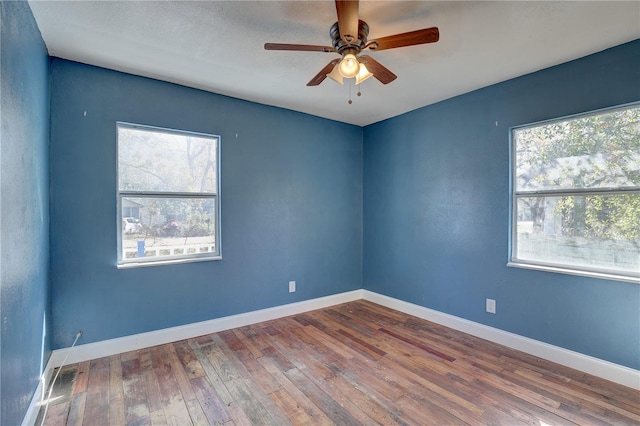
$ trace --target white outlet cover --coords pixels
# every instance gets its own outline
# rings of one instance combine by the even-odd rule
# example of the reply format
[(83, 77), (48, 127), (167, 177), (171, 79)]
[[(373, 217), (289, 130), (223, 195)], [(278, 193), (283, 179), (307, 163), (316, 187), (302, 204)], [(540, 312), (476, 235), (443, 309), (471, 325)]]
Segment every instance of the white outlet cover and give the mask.
[(289, 292), (291, 293), (296, 291), (296, 282), (294, 281), (289, 281)]
[(486, 312), (494, 314), (496, 313), (496, 301), (493, 299), (486, 299)]

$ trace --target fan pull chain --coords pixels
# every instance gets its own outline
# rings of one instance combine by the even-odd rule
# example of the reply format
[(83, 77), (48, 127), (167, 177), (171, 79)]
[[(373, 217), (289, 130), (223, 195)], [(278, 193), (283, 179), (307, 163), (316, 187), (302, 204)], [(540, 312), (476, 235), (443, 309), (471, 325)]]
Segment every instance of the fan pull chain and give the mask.
[(352, 104), (351, 93), (351, 82), (350, 80), (352, 79), (349, 79), (349, 97), (348, 104)]
[(358, 89), (357, 96), (360, 97), (362, 95), (361, 90), (361, 84), (358, 84)]

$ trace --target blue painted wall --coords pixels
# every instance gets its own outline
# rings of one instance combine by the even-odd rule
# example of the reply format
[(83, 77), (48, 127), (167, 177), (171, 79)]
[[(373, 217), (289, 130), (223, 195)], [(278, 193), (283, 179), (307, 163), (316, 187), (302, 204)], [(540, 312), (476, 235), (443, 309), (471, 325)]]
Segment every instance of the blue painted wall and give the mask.
[(0, 344), (0, 390), (1, 408), (0, 425), (20, 424), (36, 388), (41, 372), (41, 364), (47, 361), (50, 351), (48, 337), (43, 340), (43, 317), (49, 313), (49, 194), (48, 173), (49, 151), (49, 60), (46, 49), (27, 3), (22, 1), (2, 1), (0, 5), (0, 111), (1, 115), (0, 134), (0, 284), (1, 339)]
[[(640, 285), (513, 268), (507, 267), (509, 234), (509, 127), (640, 100), (640, 41), (635, 41), (597, 54), (476, 91), (369, 126), (364, 129), (364, 288), (410, 302), (640, 370)], [(485, 298), (497, 299), (497, 315), (485, 313)]]
[[(79, 343), (87, 343), (206, 320), (362, 288), (362, 128), (157, 81), (58, 59), (52, 59), (51, 144), (51, 249), (53, 348), (69, 346), (78, 328), (85, 332)], [(221, 156), (222, 260), (196, 263), (117, 270), (116, 260), (116, 120), (221, 135)], [(297, 280), (297, 292), (288, 294), (288, 280)]]
[[(81, 344), (200, 321), (361, 288), (368, 289), (624, 365), (640, 369), (639, 311), (640, 289), (637, 285), (505, 267), (508, 258), (509, 180), (508, 127), (638, 100), (639, 42), (634, 42), (582, 59), (457, 97), (362, 129), (282, 109), (269, 107), (157, 81), (58, 59), (52, 61), (51, 152), (51, 259), (54, 348), (69, 346), (77, 329), (85, 330)], [(222, 135), (222, 261), (120, 270), (116, 269), (115, 124), (116, 120)], [(498, 300), (498, 315), (484, 313), (484, 298)], [(287, 293), (288, 280), (298, 281), (298, 292)]]
[[(298, 113), (58, 59), (51, 63), (26, 1), (0, 3), (1, 139), (0, 265), (1, 341), (1, 424), (18, 424), (24, 415), (51, 347), (69, 347), (77, 330), (84, 330), (82, 344), (364, 288), (640, 370), (640, 285), (505, 267), (508, 251), (509, 187), (508, 127), (628, 102), (640, 100), (640, 41), (454, 98), (363, 129)], [(116, 269), (115, 121), (122, 121), (222, 135), (222, 261), (120, 270)], [(484, 313), (484, 298), (498, 299), (498, 315)], [(296, 279), (299, 291), (289, 295), (287, 281)]]

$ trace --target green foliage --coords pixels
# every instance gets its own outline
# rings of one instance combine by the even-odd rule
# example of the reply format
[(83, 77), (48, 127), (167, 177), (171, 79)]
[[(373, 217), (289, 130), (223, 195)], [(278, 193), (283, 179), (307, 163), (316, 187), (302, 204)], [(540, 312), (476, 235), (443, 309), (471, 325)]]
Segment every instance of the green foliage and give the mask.
[(137, 197), (127, 199), (141, 205), (140, 218), (142, 229), (141, 233), (146, 237), (154, 238), (159, 237), (199, 237), (212, 235), (215, 221), (214, 210), (214, 200), (207, 198), (182, 198), (178, 197), (168, 198)]
[(567, 235), (610, 240), (627, 240), (631, 242), (640, 242), (640, 196), (636, 194), (621, 194), (614, 196), (605, 196), (601, 195), (572, 197), (563, 197), (556, 205), (555, 212), (561, 215), (563, 234)]
[(517, 169), (517, 189), (522, 190), (590, 188), (640, 187), (640, 106), (613, 111), (608, 113), (588, 116), (515, 130)]
[(163, 131), (132, 128), (122, 125), (118, 129), (118, 170), (120, 191), (216, 193), (217, 183), (217, 157), (218, 137), (198, 136), (189, 134), (169, 133)]
[(563, 234), (597, 239), (626, 240), (640, 244), (640, 107), (635, 106), (516, 130), (514, 134), (516, 146), (516, 192), (537, 191), (526, 199), (520, 198), (531, 214), (535, 232), (542, 232), (545, 219), (552, 215), (537, 206), (544, 205), (545, 191), (599, 190), (624, 189), (632, 190), (624, 193), (564, 196), (555, 204), (554, 213), (561, 218)]
[(212, 216), (209, 212), (202, 210), (196, 210), (190, 214), (187, 220), (183, 225), (183, 232), (185, 236), (192, 237), (199, 237), (211, 235), (214, 225)]
[[(126, 125), (118, 125), (118, 182), (120, 193), (132, 193), (126, 198), (139, 205), (144, 237), (200, 237), (212, 235), (214, 230), (215, 216), (214, 207), (217, 190), (217, 157), (219, 140), (218, 136), (212, 136), (133, 127)], [(132, 192), (143, 192), (147, 196), (135, 196)]]

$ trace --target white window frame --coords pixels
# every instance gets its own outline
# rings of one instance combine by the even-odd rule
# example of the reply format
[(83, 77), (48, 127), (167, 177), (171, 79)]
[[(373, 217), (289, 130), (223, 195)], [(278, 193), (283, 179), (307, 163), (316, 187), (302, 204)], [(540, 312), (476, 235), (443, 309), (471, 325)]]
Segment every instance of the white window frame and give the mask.
[[(221, 139), (219, 135), (179, 130), (117, 121), (116, 126), (116, 179), (117, 201), (117, 268), (124, 268), (194, 262), (217, 260), (222, 260), (221, 244), (220, 183), (220, 168)], [(181, 136), (193, 136), (202, 138), (215, 139), (216, 143), (215, 153), (216, 157), (216, 191), (203, 193), (193, 192), (136, 191), (120, 191), (119, 156), (118, 152), (119, 146), (118, 136), (120, 128), (126, 128), (154, 132), (173, 134)], [(123, 252), (122, 236), (123, 232), (122, 225), (122, 199), (131, 197), (140, 198), (163, 198), (172, 199), (179, 198), (202, 199), (210, 199), (214, 201), (214, 232), (215, 250), (204, 253), (196, 253), (145, 257), (126, 259)]]
[(518, 222), (517, 202), (519, 198), (530, 198), (550, 196), (556, 197), (580, 195), (584, 196), (595, 195), (640, 194), (640, 186), (623, 187), (555, 189), (520, 191), (516, 189), (517, 171), (517, 154), (515, 132), (522, 129), (531, 128), (585, 117), (610, 113), (614, 111), (640, 107), (640, 102), (632, 103), (564, 117), (509, 128), (510, 171), (511, 204), (509, 258), (507, 266), (582, 276), (636, 283), (640, 284), (640, 270), (636, 273), (611, 269), (568, 264), (518, 258), (518, 234), (517, 230)]

